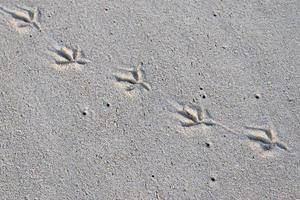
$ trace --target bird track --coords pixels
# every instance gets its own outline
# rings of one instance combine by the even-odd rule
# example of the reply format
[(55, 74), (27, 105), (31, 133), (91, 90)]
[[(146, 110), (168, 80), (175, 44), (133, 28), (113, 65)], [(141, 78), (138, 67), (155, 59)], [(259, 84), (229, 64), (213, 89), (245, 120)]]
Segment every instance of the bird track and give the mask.
[(279, 140), (277, 136), (277, 134), (275, 130), (271, 128), (263, 128), (246, 126), (245, 128), (250, 129), (254, 131), (258, 131), (263, 132), (266, 137), (250, 134), (245, 135), (234, 130), (228, 127), (222, 123), (216, 120), (214, 120), (208, 110), (201, 107), (185, 105), (184, 106), (183, 104), (182, 109), (177, 110), (177, 113), (186, 119), (181, 121), (181, 125), (184, 127), (190, 127), (199, 125), (214, 126), (218, 126), (228, 131), (232, 134), (239, 136), (239, 138), (246, 139), (251, 140), (249, 141), (257, 142), (262, 146), (264, 150), (271, 150), (277, 147), (284, 150), (289, 151), (289, 149), (287, 145)]
[(90, 63), (91, 61), (85, 58), (85, 56), (83, 52), (79, 47), (75, 48), (70, 48), (63, 46), (64, 47), (60, 47), (53, 49), (55, 50), (49, 50), (55, 53), (56, 61), (55, 59), (55, 64), (60, 65), (64, 65), (75, 64), (84, 65)]
[(278, 140), (277, 134), (275, 130), (271, 128), (252, 127), (246, 126), (245, 128), (255, 131), (258, 131), (263, 132), (266, 137), (259, 136), (257, 135), (253, 135), (251, 134), (247, 135), (247, 138), (252, 141), (260, 143), (264, 150), (271, 150), (277, 147), (284, 150), (289, 151), (289, 150), (286, 144)]
[(119, 82), (124, 82), (130, 84), (130, 86), (126, 87), (126, 91), (131, 91), (135, 89), (138, 85), (149, 91), (151, 90), (151, 85), (144, 80), (144, 72), (142, 69), (143, 63), (139, 63), (134, 69), (121, 69), (127, 72), (125, 75), (125, 73), (120, 75), (115, 75), (116, 80)]
[(20, 11), (10, 9), (3, 6), (0, 6), (0, 10), (5, 13), (10, 15), (17, 23), (16, 24), (18, 28), (33, 27), (40, 31), (42, 30), (39, 21), (40, 16), (40, 12), (38, 8), (33, 8), (21, 6), (16, 6), (19, 10)]
[[(264, 132), (263, 136), (252, 134), (244, 135), (228, 127), (222, 123), (212, 118), (210, 112), (202, 107), (185, 105), (176, 111), (186, 120), (180, 122), (183, 127), (189, 127), (201, 125), (212, 126), (218, 126), (226, 130), (232, 134), (244, 137), (253, 142), (259, 143), (263, 148), (265, 150), (272, 150), (277, 147), (286, 151), (290, 151), (287, 145), (278, 139), (276, 131), (272, 128), (251, 127), (247, 126), (245, 128), (253, 131)], [(11, 9), (0, 5), (0, 11), (3, 13), (11, 16), (17, 28), (30, 27), (42, 32), (40, 21), (41, 14), (39, 9), (37, 7), (33, 8), (22, 6), (16, 6), (17, 10)], [(75, 48), (72, 48), (61, 46), (50, 50), (55, 58), (55, 64), (58, 66), (66, 66), (72, 64), (85, 65), (91, 62), (90, 60), (86, 59), (84, 53), (79, 47)], [(151, 91), (151, 86), (145, 79), (145, 73), (143, 69), (143, 64), (142, 62), (132, 69), (122, 69), (126, 72), (119, 75), (115, 75), (116, 81), (127, 84), (126, 91), (131, 91), (135, 89), (139, 86), (148, 91)], [(83, 115), (87, 115), (87, 111), (83, 111)]]
[(178, 110), (177, 113), (184, 117), (187, 121), (188, 122), (182, 121), (181, 120), (181, 125), (184, 127), (190, 127), (200, 125), (202, 124), (208, 126), (218, 126), (226, 130), (235, 135), (238, 135), (238, 133), (232, 129), (226, 126), (222, 123), (213, 119), (209, 111), (208, 110), (201, 107), (192, 106), (184, 105), (181, 110)]

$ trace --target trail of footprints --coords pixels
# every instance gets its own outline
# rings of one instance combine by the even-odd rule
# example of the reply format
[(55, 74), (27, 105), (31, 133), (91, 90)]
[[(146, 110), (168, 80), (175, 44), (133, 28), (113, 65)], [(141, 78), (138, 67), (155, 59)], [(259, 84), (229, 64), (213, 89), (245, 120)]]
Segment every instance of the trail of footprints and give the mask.
[[(77, 69), (77, 70), (81, 69), (80, 66), (85, 65), (91, 62), (90, 60), (86, 59), (84, 52), (78, 47), (74, 48), (65, 46), (61, 46), (53, 45), (55, 47), (48, 49), (55, 60), (53, 67), (59, 71), (71, 69)], [(40, 11), (37, 7), (33, 8), (24, 6), (20, 6), (16, 5), (17, 10), (8, 8), (0, 5), (0, 12), (11, 17), (10, 21), (13, 26), (20, 32), (25, 28), (30, 28), (35, 29), (41, 32), (42, 30), (40, 22), (40, 15), (41, 15)]]
[[(245, 138), (250, 141), (260, 145), (264, 151), (270, 151), (276, 148), (287, 151), (289, 151), (288, 146), (284, 143), (280, 141), (275, 130), (272, 128), (252, 127), (248, 126), (244, 127), (246, 130), (250, 130), (252, 134), (242, 134), (228, 127), (222, 123), (214, 119), (213, 118), (208, 110), (198, 106), (183, 105), (180, 109), (175, 112), (184, 119), (180, 121), (182, 126), (183, 127), (208, 126), (217, 126), (223, 128), (233, 135), (242, 136), (239, 138)], [(83, 52), (78, 46), (74, 48), (63, 46), (60, 46), (49, 49), (55, 61), (55, 68), (58, 70), (70, 69), (72, 65), (78, 65), (74, 68), (81, 68), (79, 66), (85, 65), (91, 62), (91, 61), (87, 59)], [(0, 5), (0, 11), (5, 14), (10, 16), (16, 29), (21, 29), (29, 27), (37, 30), (42, 31), (40, 23), (40, 12), (38, 8), (33, 8), (22, 6), (15, 6), (19, 10), (14, 9), (10, 9)], [(115, 75), (115, 78), (117, 82), (125, 85), (125, 91), (131, 91), (140, 88), (150, 92), (152, 86), (145, 79), (145, 73), (143, 69), (143, 64), (142, 62), (132, 69), (121, 69), (122, 73)], [(258, 134), (259, 131), (262, 134)]]
[[(251, 134), (244, 135), (228, 127), (222, 123), (213, 119), (211, 115), (208, 110), (201, 107), (185, 105), (179, 110), (176, 112), (185, 119), (180, 122), (183, 127), (190, 127), (199, 125), (214, 126), (218, 126), (226, 130), (230, 133), (239, 136), (243, 139), (247, 139), (253, 142), (257, 143), (261, 146), (263, 150), (267, 151), (272, 150), (277, 147), (283, 150), (289, 151), (288, 146), (284, 143), (280, 141), (275, 130), (272, 128), (255, 127), (247, 126), (243, 127), (246, 129), (251, 130)], [(264, 133), (259, 135), (258, 132)]]

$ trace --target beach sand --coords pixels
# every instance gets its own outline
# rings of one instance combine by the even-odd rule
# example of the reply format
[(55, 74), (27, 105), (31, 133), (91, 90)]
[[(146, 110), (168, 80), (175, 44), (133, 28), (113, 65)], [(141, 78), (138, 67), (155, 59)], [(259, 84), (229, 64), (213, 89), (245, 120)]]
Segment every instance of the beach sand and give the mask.
[(7, 200), (21, 199), (32, 200), (65, 199), (146, 199), (169, 200), (231, 199), (255, 200), (260, 199), (291, 200), (300, 199), (300, 49), (299, 44), (300, 22), (300, 0), (276, 1), (262, 1), (218, 0), (206, 1), (112, 0), (0, 0), (0, 199)]

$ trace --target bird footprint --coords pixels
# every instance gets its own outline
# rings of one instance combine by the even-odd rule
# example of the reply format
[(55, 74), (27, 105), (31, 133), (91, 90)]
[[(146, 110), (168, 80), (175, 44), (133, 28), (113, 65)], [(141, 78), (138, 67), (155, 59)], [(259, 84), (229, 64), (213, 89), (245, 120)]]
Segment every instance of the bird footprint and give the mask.
[(202, 107), (193, 107), (186, 105), (184, 105), (181, 110), (176, 111), (187, 120), (181, 122), (181, 125), (185, 127), (189, 127), (198, 125), (202, 124), (212, 126), (210, 125), (215, 125), (218, 123), (212, 119), (210, 114), (207, 109), (203, 109)]
[(115, 75), (116, 80), (119, 82), (123, 82), (129, 84), (129, 85), (130, 86), (126, 87), (126, 91), (130, 91), (134, 90), (137, 86), (140, 86), (149, 91), (150, 89), (151, 91), (151, 85), (144, 80), (144, 72), (142, 69), (143, 63), (141, 63), (138, 65), (133, 69), (122, 69), (127, 72), (119, 75)]
[(231, 134), (238, 135), (238, 133), (234, 130), (226, 126), (222, 123), (213, 119), (210, 113), (207, 109), (205, 109), (202, 107), (192, 106), (184, 105), (181, 110), (179, 110), (176, 112), (185, 118), (185, 120), (180, 122), (183, 127), (188, 127), (200, 125), (213, 126), (218, 126), (230, 132)]
[(261, 145), (264, 150), (271, 150), (277, 147), (284, 150), (289, 151), (287, 145), (280, 141), (279, 140), (277, 136), (277, 134), (275, 130), (271, 128), (265, 128), (255, 127), (251, 127), (247, 126), (246, 128), (255, 131), (259, 131), (264, 133), (264, 136), (262, 136), (251, 134), (247, 135), (247, 138), (252, 141), (257, 142)]
[(53, 57), (55, 57), (55, 64), (59, 66), (64, 66), (72, 64), (84, 65), (90, 63), (91, 61), (85, 58), (85, 56), (83, 52), (79, 47), (75, 48), (70, 48), (63, 46), (61, 47), (57, 47), (53, 49), (49, 50), (53, 53)]
[(18, 28), (33, 27), (40, 31), (41, 31), (41, 27), (39, 21), (40, 16), (40, 12), (38, 8), (34, 8), (17, 6), (17, 7), (19, 10), (20, 11), (12, 10), (11, 9), (1, 6), (0, 5), (0, 10), (5, 13), (10, 15), (16, 22), (17, 23), (15, 23)]

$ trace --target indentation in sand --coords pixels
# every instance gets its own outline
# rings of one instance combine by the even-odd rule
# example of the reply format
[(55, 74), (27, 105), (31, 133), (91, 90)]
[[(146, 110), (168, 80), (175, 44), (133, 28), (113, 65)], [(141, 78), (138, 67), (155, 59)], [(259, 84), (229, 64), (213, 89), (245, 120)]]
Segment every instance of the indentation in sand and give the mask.
[(131, 69), (119, 69), (125, 72), (123, 73), (119, 73), (115, 75), (115, 77), (120, 86), (123, 87), (124, 84), (124, 89), (129, 92), (134, 90), (139, 86), (148, 91), (152, 90), (151, 89), (151, 85), (147, 82), (145, 80), (145, 74), (142, 68), (143, 64), (144, 63), (139, 63), (135, 68)]
[(17, 10), (13, 10), (0, 5), (0, 11), (5, 14), (10, 15), (11, 18), (8, 23), (20, 33), (26, 33), (31, 28), (38, 29), (36, 30), (41, 31), (40, 18), (40, 12), (38, 8), (37, 7), (33, 8), (24, 6), (15, 6), (19, 9)]
[(274, 156), (274, 152), (275, 148), (282, 150), (289, 151), (289, 149), (287, 145), (279, 140), (277, 133), (274, 128), (267, 128), (247, 126), (246, 128), (251, 131), (251, 134), (248, 134), (247, 137), (249, 140), (248, 145), (249, 143), (250, 148), (259, 154), (262, 158), (270, 157)]
[(52, 49), (49, 49), (49, 53), (55, 60), (55, 64), (50, 65), (55, 69), (59, 71), (74, 70), (78, 71), (82, 70), (82, 66), (87, 64), (91, 62), (90, 60), (86, 59), (86, 57), (83, 51), (77, 46), (77, 48), (73, 48), (64, 46), (57, 46)]

